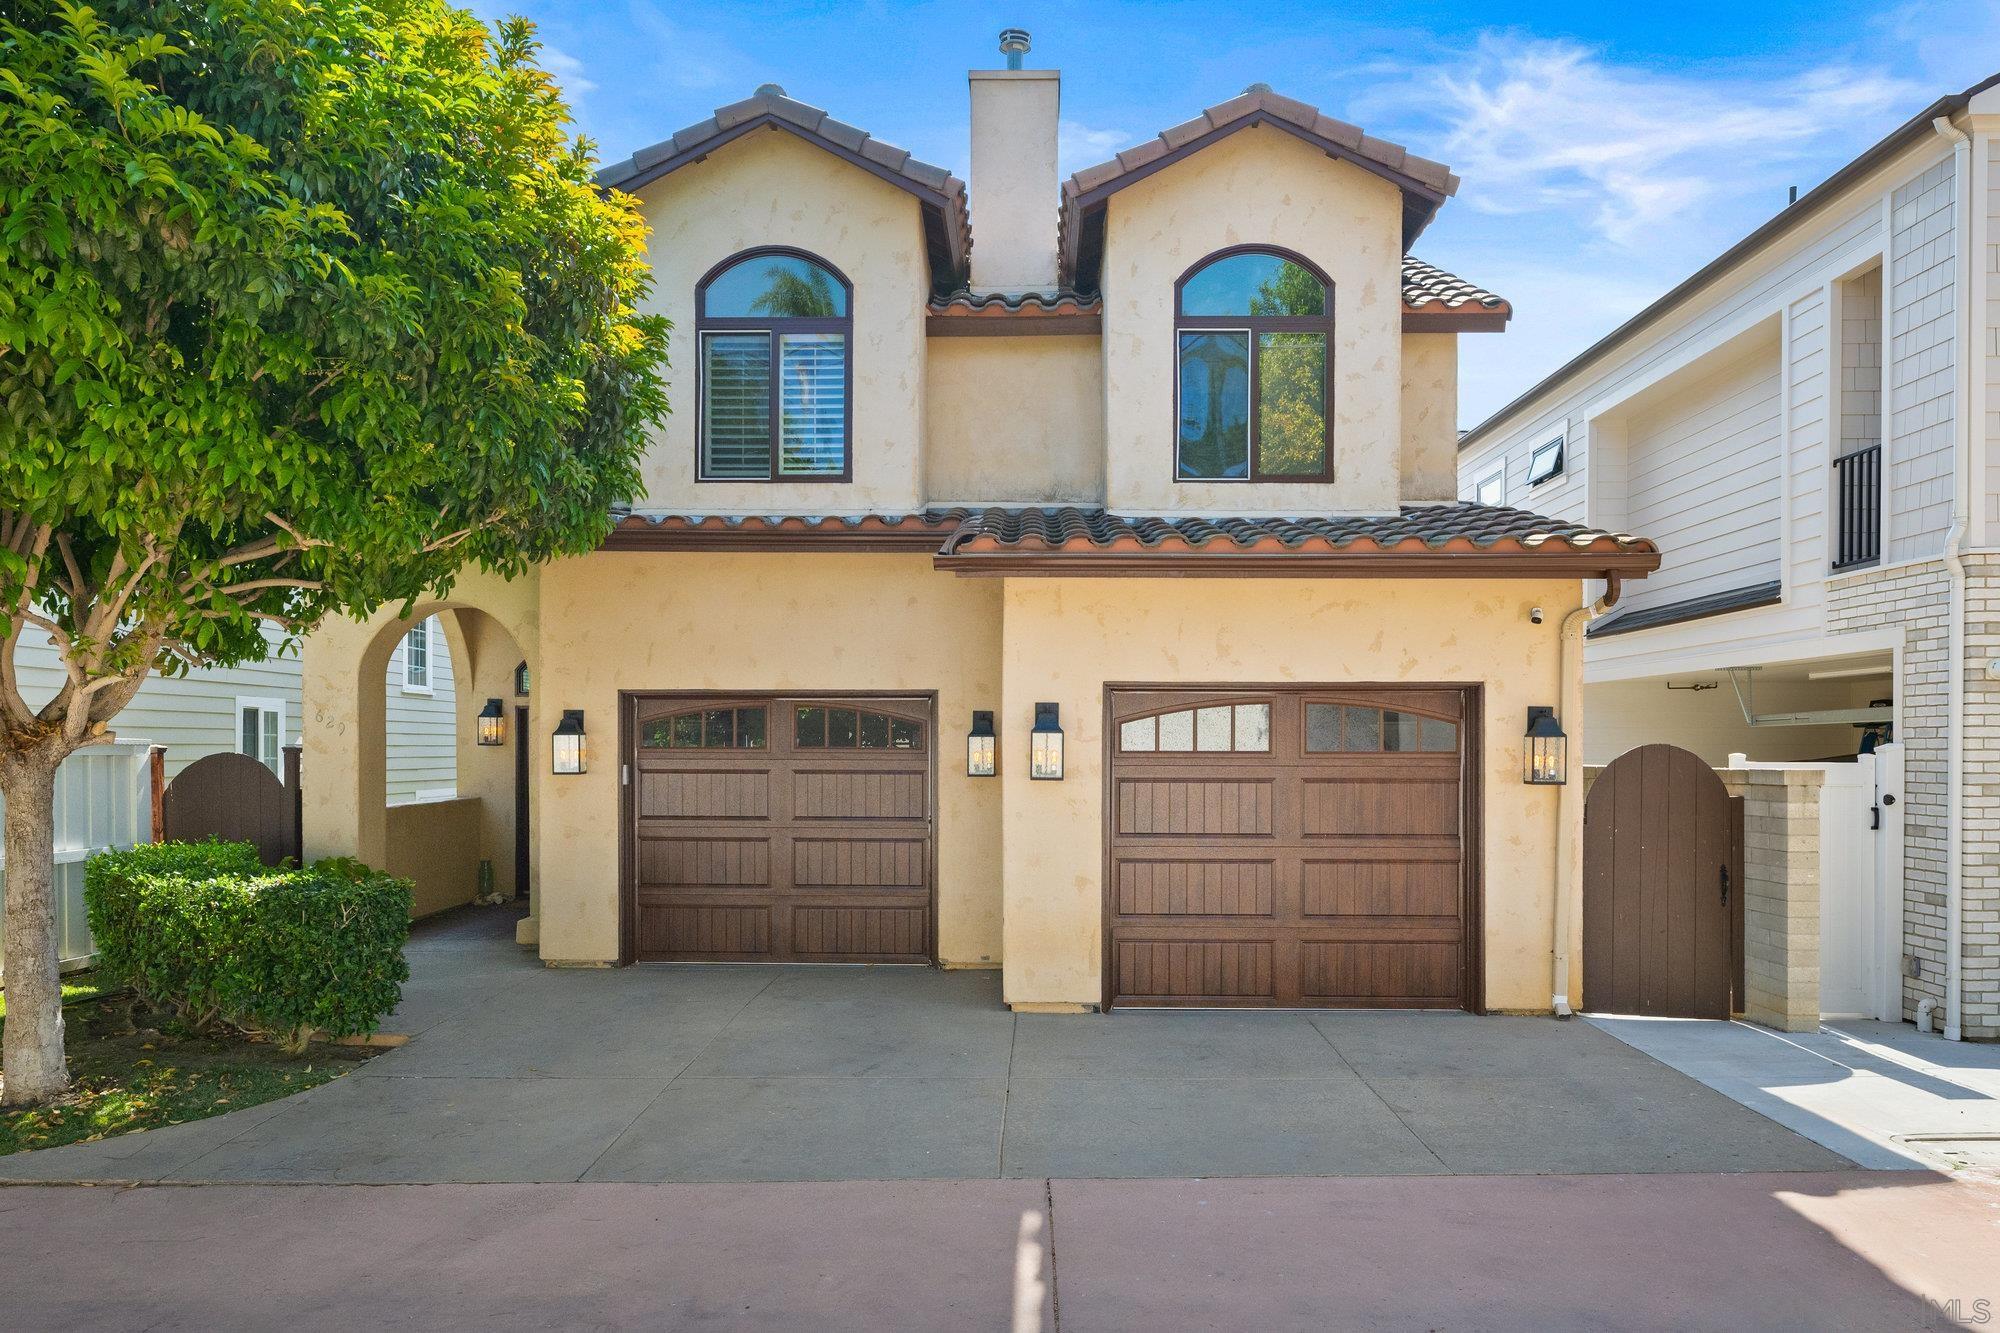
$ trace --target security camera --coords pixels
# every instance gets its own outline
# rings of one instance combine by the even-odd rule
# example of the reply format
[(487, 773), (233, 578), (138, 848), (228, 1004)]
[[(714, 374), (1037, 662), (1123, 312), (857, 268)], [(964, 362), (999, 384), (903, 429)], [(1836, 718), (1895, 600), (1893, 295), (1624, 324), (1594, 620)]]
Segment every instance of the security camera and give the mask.
[(1531, 624), (1539, 625), (1543, 623), (1544, 615), (1542, 608), (1538, 606), (1531, 608), (1530, 615)]

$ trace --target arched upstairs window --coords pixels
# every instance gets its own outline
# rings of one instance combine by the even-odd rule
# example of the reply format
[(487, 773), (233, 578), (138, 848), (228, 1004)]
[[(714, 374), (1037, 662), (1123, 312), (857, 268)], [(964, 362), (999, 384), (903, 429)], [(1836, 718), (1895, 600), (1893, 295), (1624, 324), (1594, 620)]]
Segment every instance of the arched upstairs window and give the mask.
[(699, 480), (850, 480), (852, 285), (829, 265), (803, 252), (765, 248), (736, 256), (711, 271), (696, 289), (696, 334), (700, 351)]
[(1324, 481), (1333, 477), (1327, 412), (1331, 395), (1332, 289), (1324, 274), (1300, 257), (1273, 249), (1242, 248), (1211, 255), (1184, 275), (1176, 286), (1177, 389), (1177, 479), (1193, 481)]

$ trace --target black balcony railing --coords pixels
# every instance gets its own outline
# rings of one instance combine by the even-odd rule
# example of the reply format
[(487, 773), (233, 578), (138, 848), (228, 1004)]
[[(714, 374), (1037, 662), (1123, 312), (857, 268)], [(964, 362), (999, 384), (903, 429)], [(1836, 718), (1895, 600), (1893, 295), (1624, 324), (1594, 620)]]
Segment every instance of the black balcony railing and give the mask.
[(1839, 570), (1875, 563), (1880, 557), (1881, 525), (1881, 446), (1877, 443), (1834, 459), (1836, 514), (1835, 552), (1832, 569)]

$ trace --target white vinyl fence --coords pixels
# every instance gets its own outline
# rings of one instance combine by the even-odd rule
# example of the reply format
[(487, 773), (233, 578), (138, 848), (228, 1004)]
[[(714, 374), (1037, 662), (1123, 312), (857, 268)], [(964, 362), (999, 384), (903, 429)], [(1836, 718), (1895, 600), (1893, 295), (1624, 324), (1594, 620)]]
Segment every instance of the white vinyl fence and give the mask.
[(1750, 762), (1741, 754), (1731, 755), (1731, 769), (1810, 769), (1826, 775), (1820, 798), (1821, 1010), (1825, 1017), (1867, 1017), (1899, 1022), (1902, 1016), (1903, 891), (1903, 749), (1894, 743), (1845, 763), (1788, 763)]
[[(151, 806), (148, 741), (136, 740), (93, 746), (72, 755), (59, 770), (54, 799), (54, 857), (60, 956), (65, 968), (88, 961), (94, 951), (84, 904), (84, 863), (93, 853), (151, 840)], [(0, 858), (0, 894), (4, 894), (5, 864)]]

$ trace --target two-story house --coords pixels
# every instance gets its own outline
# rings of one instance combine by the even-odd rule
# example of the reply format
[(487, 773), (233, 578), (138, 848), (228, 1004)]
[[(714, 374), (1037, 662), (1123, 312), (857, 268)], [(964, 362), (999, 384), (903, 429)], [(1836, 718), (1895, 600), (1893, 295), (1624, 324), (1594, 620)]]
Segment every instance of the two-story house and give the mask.
[[(636, 195), (650, 226), (655, 308), (673, 322), (672, 416), (652, 443), (644, 484), (602, 549), (498, 588), (469, 577), (443, 606), (481, 601), (521, 643), (532, 672), (534, 918), (525, 931), (552, 965), (669, 960), (917, 962), (1004, 969), (1005, 999), (1018, 1010), (1076, 1011), (1112, 1005), (1423, 1006), (1549, 1012), (1553, 956), (1573, 953), (1577, 810), (1537, 710), (1558, 710), (1579, 676), (1581, 581), (1641, 577), (1658, 562), (1649, 543), (1453, 500), (1457, 338), (1503, 328), (1504, 301), (1409, 254), (1457, 183), (1446, 169), (1260, 85), (1059, 184), (1059, 74), (1019, 67), (971, 72), (971, 187), (770, 86), (602, 172), (604, 185)], [(308, 844), (373, 853), (366, 777), (308, 798)]]
[(1902, 1000), (1907, 1016), (1927, 997), (1941, 1005), (1951, 1035), (2000, 1037), (2000, 623), (2000, 248), (2000, 78), (1938, 100), (1673, 290), (1462, 438), (1459, 495), (1651, 536), (1664, 553), (1660, 570), (1587, 631), (1585, 759), (1599, 765), (1640, 744), (1670, 741), (1719, 766), (1733, 752), (1769, 762), (1847, 758), (1893, 734), (1905, 750)]

